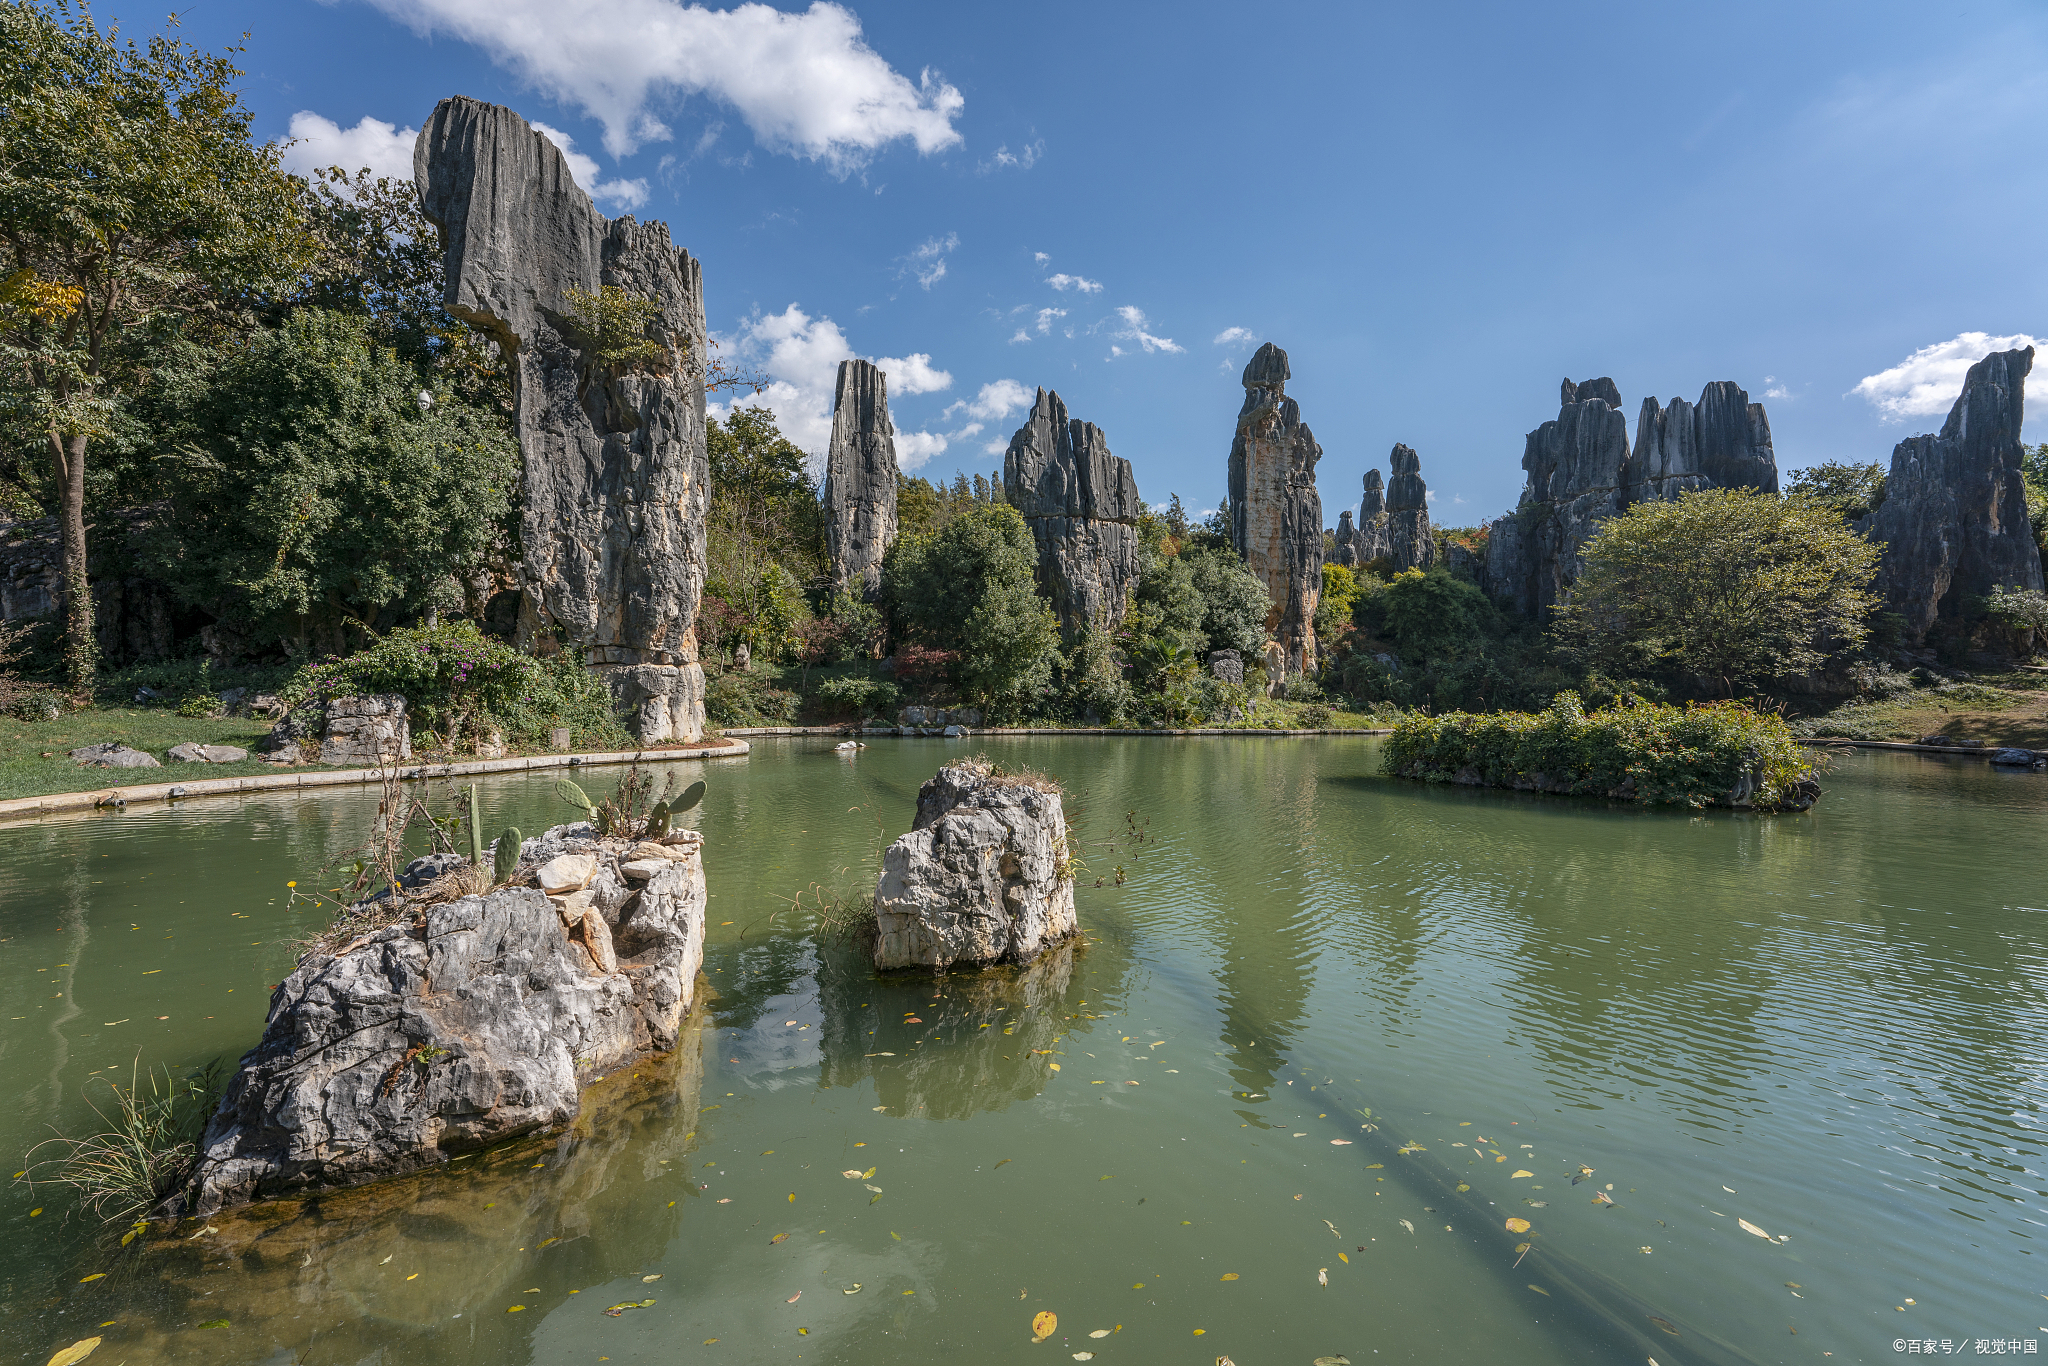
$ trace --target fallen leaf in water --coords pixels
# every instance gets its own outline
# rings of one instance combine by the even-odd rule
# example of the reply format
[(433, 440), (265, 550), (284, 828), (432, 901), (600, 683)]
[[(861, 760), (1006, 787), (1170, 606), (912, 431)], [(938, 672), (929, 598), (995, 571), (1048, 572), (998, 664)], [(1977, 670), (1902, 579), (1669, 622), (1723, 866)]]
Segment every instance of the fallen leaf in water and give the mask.
[(652, 1307), (657, 1303), (653, 1298), (636, 1302), (621, 1302), (608, 1307), (603, 1311), (606, 1315), (616, 1317), (629, 1310)]
[(799, 1291), (787, 1298), (786, 1303), (794, 1303), (799, 1300), (803, 1292)]
[(1548, 1201), (1542, 1201), (1525, 1199), (1524, 1203), (1532, 1208), (1547, 1208)]
[(1754, 1235), (1769, 1240), (1773, 1236), (1745, 1219), (1738, 1219), (1738, 1224), (1741, 1229)]
[(1049, 1067), (1051, 1071), (1056, 1072), (1061, 1071), (1061, 1065), (1057, 1063), (1050, 1063)]
[(1319, 1357), (1314, 1359), (1313, 1366), (1351, 1366), (1349, 1359), (1341, 1355)]
[(521, 1305), (509, 1306), (506, 1312), (510, 1313), (523, 1312), (527, 1306)]
[(878, 1166), (873, 1166), (858, 1175), (864, 1181), (872, 1180), (878, 1170)]
[(842, 1176), (848, 1179), (859, 1179), (862, 1174), (858, 1169), (847, 1170), (842, 1172)]
[(1345, 1254), (1340, 1251), (1340, 1261), (1348, 1264), (1349, 1259), (1347, 1254)]
[(1605, 1191), (1595, 1191), (1592, 1202), (1601, 1207), (1614, 1206), (1616, 1202)]
[(878, 1190), (871, 1196), (870, 1203), (871, 1206), (882, 1198), (882, 1193)]
[(852, 1283), (850, 1286), (843, 1288), (842, 1293), (849, 1296), (859, 1293), (863, 1288), (863, 1283)]
[(1646, 1255), (1651, 1255), (1653, 1251), (1652, 1246), (1640, 1246), (1639, 1251)]
[(417, 1278), (420, 1273), (415, 1272), (409, 1275), (405, 1279), (409, 1281)]
[(1014, 1159), (1005, 1159), (998, 1161), (991, 1169), (991, 1171), (997, 1169), (1013, 1160)]
[(644, 1283), (654, 1282), (663, 1278), (661, 1273), (646, 1275), (641, 1278)]
[(1460, 1192), (1468, 1192), (1471, 1188), (1468, 1183), (1461, 1183), (1455, 1188)]
[(1052, 1311), (1040, 1311), (1031, 1319), (1031, 1327), (1035, 1340), (1041, 1341), (1053, 1334), (1057, 1328), (1057, 1317)]
[(1326, 1287), (1328, 1284), (1327, 1268), (1321, 1268), (1318, 1272), (1318, 1280), (1319, 1284)]
[(1595, 1169), (1590, 1166), (1580, 1165), (1577, 1170), (1577, 1174), (1573, 1177), (1572, 1184), (1576, 1185), (1594, 1174)]
[(1218, 1278), (1225, 1282), (1238, 1280), (1240, 1278), (1239, 1273), (1225, 1273)]
[(1098, 1329), (1090, 1332), (1088, 1336), (1091, 1338), (1098, 1339), (1110, 1336), (1111, 1330)]
[(771, 1245), (778, 1244), (790, 1235), (785, 1232), (772, 1236), (770, 1240)]
[(1675, 1337), (1680, 1336), (1679, 1329), (1663, 1318), (1651, 1315), (1649, 1320), (1666, 1333)]
[(1072, 1354), (1072, 1359), (1079, 1361), (1088, 1361), (1093, 1359), (1094, 1354), (1091, 1352), (1084, 1351)]
[(1351, 1146), (1354, 1141), (1345, 1139), (1333, 1139), (1329, 1142), (1334, 1146)]
[(1549, 1292), (1531, 1282), (1527, 1288), (1535, 1292), (1549, 1297)]
[(1425, 1146), (1412, 1142), (1398, 1148), (1398, 1152), (1402, 1154), (1409, 1154), (1426, 1151)]
[(103, 1278), (107, 1273), (94, 1273), (80, 1279), (80, 1283), (88, 1283)]
[(91, 1338), (81, 1340), (55, 1354), (49, 1361), (47, 1366), (72, 1366), (88, 1357), (102, 1343), (102, 1338), (96, 1336)]
[(1235, 1366), (1235, 1363), (1227, 1356), (1218, 1356), (1215, 1360), (1215, 1366)]
[(1411, 1222), (1405, 1219), (1398, 1220), (1403, 1228), (1412, 1234), (1415, 1230)]
[(869, 1184), (864, 1184), (864, 1188), (878, 1195), (882, 1193), (882, 1188)]
[(721, 1204), (731, 1203), (731, 1198), (721, 1198), (715, 1202)]
[[(1803, 1285), (1799, 1283), (1787, 1282), (1783, 1284), (1790, 1289), (1803, 1289)], [(2048, 1296), (2044, 1296), (2044, 1298), (2048, 1298)]]
[(1524, 1169), (1519, 1169), (1513, 1173), (1510, 1179), (1519, 1179), (1533, 1177), (1534, 1172)]
[(197, 1326), (201, 1329), (226, 1328), (230, 1326), (230, 1320), (225, 1317), (204, 1322)]
[(1379, 1163), (1374, 1163), (1372, 1164), (1368, 1164), (1367, 1169), (1370, 1170), (1383, 1168), (1385, 1164)]
[(1529, 1221), (1516, 1217), (1511, 1217), (1505, 1221), (1505, 1226), (1508, 1231), (1519, 1233), (1527, 1232), (1531, 1226)]
[(1733, 1188), (1729, 1188), (1724, 1185), (1721, 1188), (1727, 1193), (1737, 1193)]

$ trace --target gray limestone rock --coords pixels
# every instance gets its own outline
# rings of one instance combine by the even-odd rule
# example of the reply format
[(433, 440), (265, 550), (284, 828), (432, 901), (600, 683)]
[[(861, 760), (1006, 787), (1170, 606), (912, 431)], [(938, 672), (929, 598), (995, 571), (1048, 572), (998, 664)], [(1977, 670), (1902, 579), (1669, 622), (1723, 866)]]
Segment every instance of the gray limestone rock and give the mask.
[(1490, 524), (1482, 582), (1494, 596), (1533, 616), (1563, 601), (1583, 566), (1579, 550), (1599, 522), (1639, 502), (1672, 498), (1687, 490), (1714, 487), (1749, 487), (1775, 493), (1778, 479), (1768, 419), (1761, 404), (1752, 404), (1740, 386), (1724, 380), (1707, 385), (1697, 405), (1675, 397), (1666, 406), (1646, 397), (1639, 410), (1633, 451), (1616, 384), (1606, 378), (1562, 384), (1560, 415), (1527, 435), (1522, 463), (1528, 477), (1517, 511)]
[[(705, 900), (702, 862), (694, 853), (660, 872), (600, 922), (615, 965), (582, 933), (573, 934), (539, 890), (517, 886), (428, 907), (417, 921), (374, 930), (334, 953), (311, 952), (274, 992), (263, 1039), (243, 1060), (206, 1130), (184, 1211), (205, 1216), (221, 1207), (307, 1188), (350, 1185), (439, 1163), (454, 1155), (529, 1132), (560, 1128), (577, 1117), (582, 1084), (640, 1056), (673, 1048), (701, 966)], [(628, 842), (609, 841), (603, 855), (614, 863)]]
[(1071, 861), (1060, 795), (1024, 781), (996, 775), (985, 765), (971, 762), (945, 768), (921, 787), (914, 827), (886, 850), (876, 892), (877, 938), (874, 961), (878, 968), (928, 967), (938, 969), (1030, 960), (1047, 947), (1077, 933)]
[(1328, 561), (1341, 565), (1351, 566), (1356, 564), (1356, 529), (1353, 522), (1353, 514), (1348, 508), (1341, 511), (1334, 534), (1334, 543)]
[(836, 386), (833, 423), (823, 489), (832, 588), (835, 592), (851, 587), (869, 599), (879, 592), (882, 557), (897, 535), (896, 501), (898, 474), (884, 372), (866, 360), (851, 359), (840, 362)]
[(113, 768), (150, 768), (161, 767), (160, 762), (152, 755), (117, 742), (103, 743), (74, 749), (69, 752), (72, 759), (83, 766)]
[(326, 701), (320, 743), (320, 762), (328, 764), (370, 766), (411, 757), (409, 725), (406, 713), (406, 699), (399, 694), (331, 698)]
[(1241, 376), (1246, 392), (1237, 420), (1229, 462), (1229, 501), (1232, 543), (1252, 573), (1266, 585), (1272, 601), (1266, 630), (1281, 644), (1289, 674), (1314, 673), (1319, 663), (1313, 621), (1320, 594), (1323, 519), (1314, 473), (1323, 452), (1284, 386), (1292, 376), (1287, 353), (1269, 341), (1254, 355)]
[(166, 757), (179, 762), (216, 763), (238, 762), (249, 758), (249, 752), (242, 748), (224, 745), (209, 745), (190, 742), (185, 742), (171, 748)]
[(1211, 674), (1222, 682), (1242, 687), (1244, 681), (1244, 664), (1240, 652), (1230, 649), (1223, 649), (1210, 652), (1207, 661)]
[(2042, 564), (2032, 540), (2021, 470), (2025, 380), (2031, 369), (2033, 348), (1992, 354), (1973, 365), (1940, 433), (1909, 438), (1895, 447), (1882, 503), (1867, 521), (1870, 538), (1884, 545), (1877, 587), (1890, 609), (1905, 615), (1908, 641), (1918, 643), (1939, 618), (1959, 619), (1969, 598), (1987, 595), (1994, 586), (2040, 590), (2043, 586)]
[[(604, 218), (577, 185), (561, 152), (512, 110), (464, 98), (442, 100), (417, 138), (413, 167), (426, 214), (441, 230), (449, 311), (491, 333), (514, 363), (515, 421), (522, 457), (522, 636), (562, 626), (589, 666), (636, 676), (609, 680), (620, 713), (643, 742), (696, 739), (703, 727), (703, 688), (695, 625), (704, 574), (708, 476), (703, 378), (707, 344), (699, 263), (671, 243), (666, 224)], [(607, 285), (659, 305), (644, 334), (660, 354), (651, 362), (606, 363), (577, 323), (569, 290), (595, 294)]]
[(1365, 565), (1376, 559), (1390, 558), (1391, 546), (1388, 534), (1388, 521), (1382, 476), (1378, 468), (1368, 469), (1363, 478), (1362, 498), (1354, 534), (1354, 555), (1356, 564)]
[(1109, 629), (1121, 619), (1139, 570), (1137, 520), (1142, 508), (1130, 461), (1112, 455), (1099, 428), (1070, 417), (1057, 392), (1040, 388), (1028, 418), (1013, 436), (1004, 458), (1004, 499), (1025, 518), (1038, 547), (1038, 581), (1059, 617), (1062, 634), (1070, 642), (1091, 626)]
[(1391, 570), (1396, 573), (1412, 569), (1426, 569), (1435, 562), (1435, 545), (1427, 509), (1427, 488), (1419, 473), (1419, 457), (1415, 451), (1403, 444), (1396, 444), (1390, 455), (1391, 478), (1386, 489), (1386, 532), (1388, 543), (1387, 556)]

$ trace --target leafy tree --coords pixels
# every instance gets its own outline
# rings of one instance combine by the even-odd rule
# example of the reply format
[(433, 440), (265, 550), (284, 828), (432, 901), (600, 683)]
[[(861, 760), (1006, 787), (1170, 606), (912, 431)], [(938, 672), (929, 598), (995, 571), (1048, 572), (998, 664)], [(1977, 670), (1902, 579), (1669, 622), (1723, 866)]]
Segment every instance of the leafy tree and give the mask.
[(351, 627), (371, 628), (382, 615), (408, 619), (429, 604), (455, 574), (478, 560), (507, 509), (518, 456), (499, 416), (443, 393), (422, 398), (418, 373), (391, 350), (373, 345), (365, 319), (302, 309), (281, 328), (262, 332), (212, 376), (190, 415), (189, 438), (163, 460), (172, 513), (156, 529), (155, 570), (182, 599), (300, 656), (339, 651)]
[(899, 631), (926, 645), (959, 652), (954, 673), (967, 697), (993, 710), (1014, 713), (1034, 701), (1050, 684), (1059, 641), (1056, 617), (1035, 590), (1036, 547), (1020, 513), (1005, 504), (982, 504), (964, 510), (931, 536), (899, 537), (884, 559), (884, 593)]
[(1334, 563), (1324, 563), (1321, 572), (1322, 585), (1313, 624), (1320, 648), (1326, 652), (1333, 648), (1352, 623), (1354, 605), (1364, 592), (1350, 567)]
[(810, 614), (803, 590), (821, 580), (825, 570), (823, 517), (804, 452), (780, 433), (771, 410), (757, 406), (734, 408), (722, 422), (713, 418), (706, 433), (711, 477), (711, 502), (707, 518), (707, 596), (716, 600), (705, 616), (708, 643), (728, 650), (743, 642), (765, 658), (788, 652)]
[(1248, 664), (1259, 657), (1266, 639), (1266, 622), (1271, 609), (1271, 596), (1263, 583), (1228, 548), (1214, 545), (1187, 550), (1182, 554), (1202, 604), (1201, 626), (1208, 650), (1236, 649)]
[(965, 473), (957, 472), (951, 483), (930, 481), (922, 477), (899, 475), (897, 513), (900, 536), (921, 536), (935, 533), (961, 514), (978, 506), (1004, 502), (1000, 476), (990, 479), (976, 473), (971, 483)]
[(231, 85), (240, 72), (226, 55), (206, 54), (168, 35), (125, 45), (69, 0), (0, 0), (0, 48), (9, 54), (0, 82), (0, 277), (39, 282), (41, 307), (9, 310), (0, 356), (11, 425), (35, 431), (50, 456), (63, 545), (67, 674), (74, 690), (89, 689), (97, 660), (86, 566), (86, 464), (93, 441), (108, 432), (111, 407), (136, 378), (127, 363), (126, 334), (174, 313), (234, 312), (254, 294), (287, 288), (311, 255), (293, 180), (279, 168), (280, 149), (251, 142), (250, 115)]
[(1793, 473), (1787, 492), (1809, 496), (1831, 507), (1846, 521), (1854, 521), (1876, 510), (1884, 501), (1886, 475), (1877, 463), (1860, 464), (1826, 461)]
[(571, 286), (567, 291), (570, 321), (590, 344), (597, 363), (618, 371), (656, 368), (669, 357), (666, 346), (646, 335), (649, 325), (659, 317), (661, 306), (657, 300), (636, 298), (618, 285), (602, 284), (596, 294)]
[(1394, 576), (1377, 596), (1387, 633), (1394, 639), (1402, 655), (1415, 662), (1452, 653), (1476, 642), (1492, 615), (1492, 608), (1481, 589), (1437, 564), (1426, 571), (1412, 568)]
[(1730, 697), (1737, 687), (1815, 668), (1831, 651), (1861, 643), (1877, 600), (1867, 591), (1876, 573), (1878, 549), (1846, 526), (1834, 506), (1806, 493), (1779, 498), (1749, 489), (1690, 491), (1673, 500), (1641, 503), (1602, 523), (1580, 550), (1585, 567), (1557, 619), (1557, 630), (1588, 661), (1631, 669), (1660, 667), (1718, 681)]

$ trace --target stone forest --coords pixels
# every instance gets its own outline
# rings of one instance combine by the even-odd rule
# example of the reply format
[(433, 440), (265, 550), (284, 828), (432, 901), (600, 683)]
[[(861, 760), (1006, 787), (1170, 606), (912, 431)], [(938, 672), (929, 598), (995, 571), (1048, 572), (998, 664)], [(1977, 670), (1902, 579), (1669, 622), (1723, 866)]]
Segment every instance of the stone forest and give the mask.
[[(451, 96), (424, 118), (403, 178), (286, 172), (230, 118), (211, 153), (236, 205), (120, 287), (190, 295), (145, 319), (93, 314), (73, 209), (43, 213), (11, 169), (0, 320), (14, 383), (48, 398), (0, 466), (0, 1073), (10, 1105), (0, 1347), (29, 1362), (939, 1361), (1286, 1362), (1442, 1361), (1736, 1363), (1904, 1352), (1907, 1332), (2032, 1332), (2035, 1143), (2023, 1076), (2038, 1056), (2038, 864), (2048, 800), (2048, 448), (2022, 443), (2029, 346), (1974, 359), (1941, 426), (1868, 460), (1781, 470), (1769, 415), (1738, 379), (1627, 409), (1614, 378), (1568, 379), (1523, 437), (1519, 503), (1493, 520), (1446, 525), (1417, 436), (1326, 507), (1313, 417), (1354, 400), (1319, 358), (1271, 340), (1208, 379), (1239, 407), (1187, 474), (1199, 513), (1116, 455), (1086, 378), (1022, 387), (998, 471), (925, 477), (891, 409), (915, 369), (842, 352), (815, 453), (706, 320), (707, 273), (662, 220), (602, 214), (560, 136), (504, 105)], [(95, 43), (26, 0), (3, 0), (11, 45)]]

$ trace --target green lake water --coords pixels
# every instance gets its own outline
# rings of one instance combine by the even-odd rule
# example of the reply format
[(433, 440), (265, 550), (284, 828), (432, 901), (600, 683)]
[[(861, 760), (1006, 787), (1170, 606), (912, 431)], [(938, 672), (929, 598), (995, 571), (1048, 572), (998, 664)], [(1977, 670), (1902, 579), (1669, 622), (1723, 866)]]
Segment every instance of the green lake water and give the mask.
[[(1354, 1362), (1681, 1363), (1893, 1360), (1905, 1340), (2048, 1340), (2048, 1201), (2039, 1167), (2048, 1034), (2048, 781), (1970, 761), (1843, 754), (1810, 816), (1694, 814), (1391, 782), (1361, 739), (990, 738), (974, 746), (1062, 781), (1085, 867), (1077, 899), (1086, 940), (1023, 971), (883, 978), (813, 936), (796, 897), (814, 884), (849, 886), (911, 819), (917, 787), (961, 744), (887, 739), (850, 758), (817, 741), (758, 741), (750, 759), (688, 766), (711, 784), (700, 812), (712, 898), (702, 1010), (678, 1052), (598, 1084), (576, 1132), (512, 1146), (423, 1177), (230, 1214), (120, 1249), (52, 1186), (0, 1185), (0, 1358), (35, 1363), (82, 1337), (105, 1337), (92, 1363), (1068, 1362), (1299, 1366), (1339, 1353)], [(330, 789), (0, 828), (0, 1171), (55, 1128), (82, 1130), (104, 1080), (152, 1063), (188, 1068), (248, 1049), (316, 911), (287, 909), (285, 885), (364, 836), (375, 794)], [(564, 817), (548, 774), (487, 781), (486, 824), (535, 831)]]

